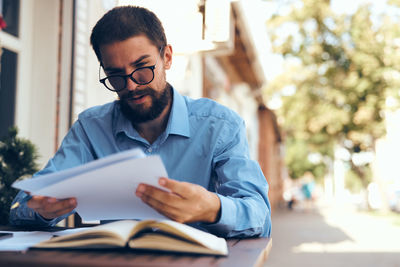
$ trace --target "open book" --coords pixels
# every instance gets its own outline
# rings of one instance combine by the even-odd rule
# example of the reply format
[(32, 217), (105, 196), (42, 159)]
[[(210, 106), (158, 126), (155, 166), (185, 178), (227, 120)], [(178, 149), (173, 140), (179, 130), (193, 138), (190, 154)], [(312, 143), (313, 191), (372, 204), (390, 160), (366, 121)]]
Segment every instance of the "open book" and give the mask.
[(187, 225), (168, 220), (157, 221), (153, 220), (136, 221), (132, 220), (122, 220), (85, 229), (79, 232), (53, 238), (42, 242), (34, 246), (36, 248), (106, 248), (129, 247), (135, 249), (141, 249), (180, 252), (190, 253), (220, 255), (228, 255), (226, 240)]
[(166, 217), (160, 214), (150, 207), (142, 202), (135, 194), (136, 189), (139, 183), (144, 183), (158, 187), (162, 189), (158, 184), (159, 177), (169, 177), (160, 157), (157, 155), (147, 156), (139, 149), (133, 149), (110, 155), (79, 166), (64, 170), (14, 182), (12, 187), (29, 192), (32, 195), (39, 195), (53, 197), (61, 199), (63, 198), (76, 197), (77, 201), (77, 206), (76, 210), (84, 221), (97, 220), (142, 219), (166, 219)]

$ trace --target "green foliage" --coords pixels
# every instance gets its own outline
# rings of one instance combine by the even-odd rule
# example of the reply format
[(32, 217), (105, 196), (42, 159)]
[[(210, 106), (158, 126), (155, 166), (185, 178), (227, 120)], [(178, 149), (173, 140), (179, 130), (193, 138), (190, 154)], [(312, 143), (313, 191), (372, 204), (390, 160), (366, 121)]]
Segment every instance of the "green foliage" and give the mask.
[[(345, 187), (354, 193), (360, 193), (361, 190), (365, 187), (361, 180), (360, 180), (358, 176), (354, 171), (350, 170), (348, 170), (345, 175)], [(370, 181), (370, 179), (366, 179), (368, 180), (369, 183)]]
[(17, 137), (17, 128), (10, 128), (8, 135), (0, 139), (0, 225), (8, 224), (10, 205), (17, 192), (17, 190), (11, 187), (12, 183), (17, 180), (29, 176), (38, 171), (38, 167), (35, 162), (38, 157), (37, 151), (34, 145), (28, 140)]
[[(352, 155), (365, 152), (374, 152), (376, 140), (385, 135), (385, 111), (399, 107), (400, 69), (400, 27), (398, 27), (400, 16), (381, 14), (378, 23), (373, 22), (369, 5), (361, 6), (353, 15), (337, 15), (330, 10), (330, 1), (310, 0), (296, 0), (287, 2), (292, 6), (287, 14), (273, 16), (268, 22), (272, 44), (275, 53), (281, 54), (286, 60), (286, 72), (271, 81), (265, 91), (266, 97), (280, 97), (283, 105), (277, 112), (279, 121), (287, 137), (287, 162), (290, 173), (294, 179), (309, 170), (318, 176), (324, 175), (321, 171), (327, 172), (333, 158), (335, 146), (345, 147), (349, 153), (349, 165), (356, 175), (362, 179), (364, 185), (367, 178), (368, 163), (358, 165), (352, 162)], [(307, 159), (310, 153), (318, 153), (324, 160), (315, 165)], [(288, 34), (283, 34), (289, 28), (296, 30)], [(288, 88), (294, 88), (293, 92), (288, 93)]]
[(289, 170), (289, 174), (293, 179), (297, 179), (303, 177), (305, 173), (309, 172), (313, 174), (314, 177), (319, 178), (323, 176), (326, 172), (326, 168), (325, 164), (321, 160), (317, 162), (313, 162), (308, 159), (308, 156), (313, 153), (308, 146), (307, 141), (303, 140), (300, 140), (292, 138), (287, 138), (286, 143), (287, 148), (285, 162), (287, 166), (290, 166)]

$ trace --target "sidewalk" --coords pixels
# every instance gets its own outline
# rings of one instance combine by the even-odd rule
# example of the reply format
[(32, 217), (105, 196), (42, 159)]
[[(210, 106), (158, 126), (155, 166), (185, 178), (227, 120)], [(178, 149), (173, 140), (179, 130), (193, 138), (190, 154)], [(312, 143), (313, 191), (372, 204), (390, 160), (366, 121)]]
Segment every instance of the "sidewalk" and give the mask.
[(277, 210), (272, 217), (273, 225), (272, 230), (273, 246), (265, 267), (316, 266), (361, 266), (366, 267), (370, 266), (389, 267), (400, 266), (400, 226), (399, 221), (394, 222), (384, 217), (371, 215), (357, 211), (349, 205), (334, 206), (320, 205), (310, 211), (298, 210)]

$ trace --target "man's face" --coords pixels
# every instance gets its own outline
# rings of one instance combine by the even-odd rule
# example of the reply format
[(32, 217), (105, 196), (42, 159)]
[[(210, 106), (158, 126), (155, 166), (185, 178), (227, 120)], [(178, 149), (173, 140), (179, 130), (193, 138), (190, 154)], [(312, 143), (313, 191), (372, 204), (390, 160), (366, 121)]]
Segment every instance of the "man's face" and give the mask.
[(151, 83), (144, 85), (138, 85), (128, 77), (127, 83), (125, 88), (117, 93), (120, 99), (121, 109), (125, 116), (134, 123), (139, 123), (152, 120), (160, 116), (160, 115), (171, 102), (171, 91), (166, 82), (165, 70), (170, 68), (172, 57), (172, 51), (170, 46), (164, 47), (164, 58), (159, 54), (160, 52), (157, 47), (152, 44), (147, 37), (140, 35), (128, 39), (124, 41), (114, 43), (100, 46), (100, 50), (103, 67), (107, 76), (114, 75), (125, 75), (130, 74), (137, 69), (143, 67), (156, 65), (154, 71), (154, 78)]

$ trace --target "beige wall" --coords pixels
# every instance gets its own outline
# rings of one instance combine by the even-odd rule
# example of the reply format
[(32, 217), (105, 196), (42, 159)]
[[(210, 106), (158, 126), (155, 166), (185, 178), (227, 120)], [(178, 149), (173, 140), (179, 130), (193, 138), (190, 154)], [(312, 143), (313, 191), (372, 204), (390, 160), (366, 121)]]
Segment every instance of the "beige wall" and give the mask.
[(21, 33), (22, 49), (19, 55), (18, 68), (16, 115), (16, 124), (20, 131), (21, 136), (28, 138), (38, 147), (40, 156), (40, 163), (42, 164), (46, 161), (46, 157), (54, 152), (55, 122), (55, 118), (56, 106), (55, 106), (57, 82), (57, 51), (58, 39), (59, 1), (45, 0), (37, 0), (35, 1), (21, 0)]
[[(21, 0), (21, 22), (20, 37), (14, 46), (19, 52), (17, 90), (16, 117), (16, 124), (20, 131), (21, 136), (29, 139), (37, 146), (40, 156), (39, 163), (42, 167), (54, 153), (69, 129), (70, 120), (69, 115), (70, 111), (71, 65), (72, 50), (73, 0), (60, 1), (56, 0)], [(81, 14), (79, 18), (83, 18), (79, 27), (84, 29), (84, 34), (80, 37), (84, 47), (84, 53), (75, 50), (75, 62), (83, 62), (83, 68), (80, 73), (75, 73), (82, 78), (82, 105), (80, 111), (94, 105), (102, 104), (106, 102), (114, 100), (114, 95), (103, 88), (98, 81), (98, 62), (89, 44), (89, 38), (91, 30), (96, 21), (106, 12), (101, 0), (77, 0), (76, 3)], [(62, 19), (60, 22), (60, 6), (62, 2)], [(59, 83), (59, 98), (57, 98), (58, 81)], [(59, 104), (58, 117), (57, 116), (57, 100)]]

